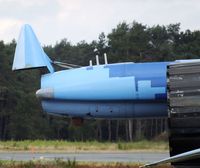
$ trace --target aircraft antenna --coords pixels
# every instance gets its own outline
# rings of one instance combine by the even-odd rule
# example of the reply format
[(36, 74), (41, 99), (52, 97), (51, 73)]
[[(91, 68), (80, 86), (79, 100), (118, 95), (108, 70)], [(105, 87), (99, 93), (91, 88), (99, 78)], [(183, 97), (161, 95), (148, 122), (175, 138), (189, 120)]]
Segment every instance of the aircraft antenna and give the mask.
[(94, 65), (92, 64), (92, 60), (89, 61), (89, 66), (90, 66)]
[(108, 63), (107, 59), (107, 55), (108, 54), (104, 53), (104, 57), (105, 65), (109, 64)]
[(96, 65), (99, 65), (99, 57), (100, 56), (96, 55)]

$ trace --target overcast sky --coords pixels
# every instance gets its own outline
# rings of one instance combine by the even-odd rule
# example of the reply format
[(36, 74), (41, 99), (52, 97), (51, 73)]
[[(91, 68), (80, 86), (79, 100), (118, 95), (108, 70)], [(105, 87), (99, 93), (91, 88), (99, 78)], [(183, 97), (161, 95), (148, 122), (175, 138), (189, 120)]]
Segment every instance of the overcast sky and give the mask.
[(109, 33), (119, 23), (123, 21), (130, 23), (134, 20), (150, 26), (159, 24), (164, 25), (172, 23), (181, 23), (182, 30), (188, 29), (195, 30), (200, 29), (200, 0), (30, 0), (0, 0), (0, 40), (3, 40), (7, 42), (11, 41), (13, 38), (17, 39), (19, 34), (20, 28), (24, 23), (31, 24), (38, 38), (42, 44), (54, 44), (64, 38), (66, 38), (73, 43), (76, 43), (82, 40), (89, 42), (96, 40), (101, 32)]

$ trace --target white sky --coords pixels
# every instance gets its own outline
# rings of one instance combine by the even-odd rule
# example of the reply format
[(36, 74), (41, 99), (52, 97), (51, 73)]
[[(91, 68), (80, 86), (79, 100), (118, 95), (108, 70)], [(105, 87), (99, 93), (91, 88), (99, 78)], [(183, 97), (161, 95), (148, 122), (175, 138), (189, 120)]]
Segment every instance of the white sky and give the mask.
[(109, 33), (119, 23), (123, 21), (130, 23), (134, 20), (150, 26), (158, 24), (165, 25), (172, 23), (176, 23), (180, 22), (182, 30), (188, 29), (192, 30), (196, 30), (200, 29), (200, 0), (0, 0), (0, 40), (4, 40), (6, 42), (10, 42), (13, 38), (17, 39), (21, 26), (25, 23), (31, 24), (33, 28), (42, 44), (54, 44), (64, 38), (66, 38), (73, 43), (76, 43), (82, 40), (89, 42), (96, 40), (101, 32)]

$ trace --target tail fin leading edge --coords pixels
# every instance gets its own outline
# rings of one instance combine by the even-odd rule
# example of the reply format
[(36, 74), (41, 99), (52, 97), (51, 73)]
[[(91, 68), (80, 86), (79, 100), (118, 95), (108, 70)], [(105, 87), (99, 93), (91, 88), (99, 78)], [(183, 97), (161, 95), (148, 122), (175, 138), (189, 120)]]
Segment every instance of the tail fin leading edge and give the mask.
[(52, 65), (51, 64), (52, 61), (50, 59), (45, 53), (40, 45), (40, 44), (30, 25), (27, 25), (27, 24), (22, 27), (18, 41), (15, 52), (12, 70), (19, 70), (28, 69), (46, 67), (52, 74), (54, 71), (54, 69)]

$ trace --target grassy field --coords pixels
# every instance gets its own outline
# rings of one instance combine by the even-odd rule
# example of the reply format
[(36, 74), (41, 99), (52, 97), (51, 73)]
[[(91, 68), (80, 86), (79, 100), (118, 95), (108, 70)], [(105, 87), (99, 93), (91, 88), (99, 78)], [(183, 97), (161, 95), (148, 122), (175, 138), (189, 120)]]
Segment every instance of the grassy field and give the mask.
[(163, 141), (156, 141), (158, 142), (152, 141), (148, 141), (128, 142), (118, 142), (114, 143), (108, 142), (98, 142), (94, 141), (82, 142), (57, 141), (36, 140), (32, 141), (33, 140), (27, 140), (23, 141), (0, 141), (0, 151), (20, 151), (41, 152), (89, 152), (94, 151), (92, 152), (97, 152), (104, 151), (102, 152), (110, 151), (114, 151), (118, 152), (123, 151), (164, 151), (168, 150), (168, 143)]
[[(72, 161), (65, 161), (58, 159), (57, 159), (53, 161), (37, 161), (19, 162), (13, 161), (0, 161), (0, 167), (7, 168), (140, 168), (138, 167), (142, 165), (130, 163), (126, 164), (118, 163), (87, 163)], [(172, 168), (172, 167), (168, 165), (164, 165), (162, 166), (158, 166), (154, 168)]]

